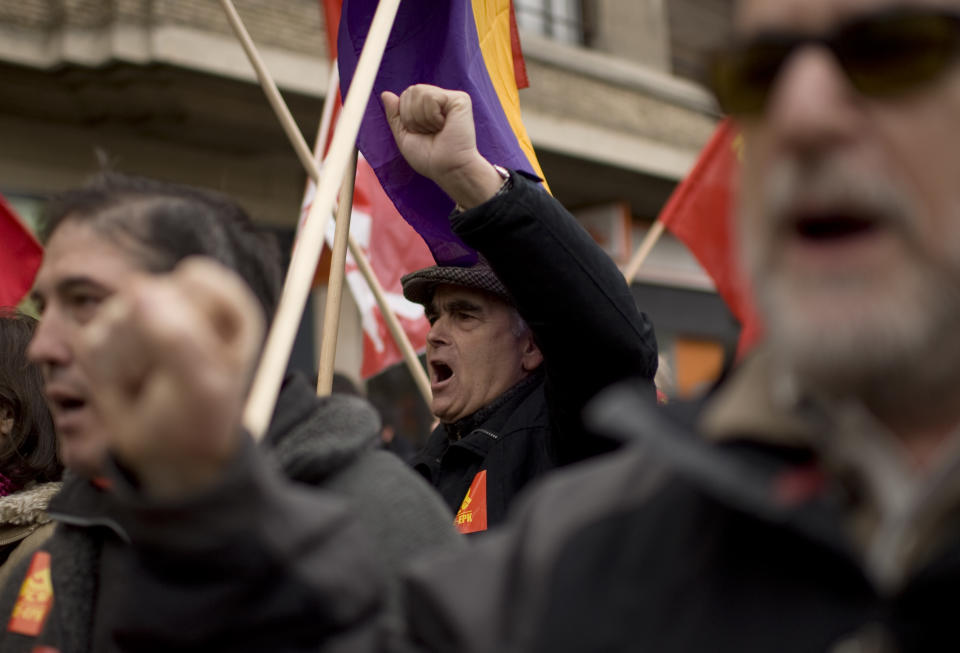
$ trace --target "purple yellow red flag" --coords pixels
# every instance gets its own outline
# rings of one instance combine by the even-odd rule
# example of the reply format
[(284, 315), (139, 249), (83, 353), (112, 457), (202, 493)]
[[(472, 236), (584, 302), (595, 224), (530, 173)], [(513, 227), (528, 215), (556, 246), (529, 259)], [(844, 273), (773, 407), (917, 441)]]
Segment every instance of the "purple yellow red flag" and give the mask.
[(4, 198), (0, 195), (0, 306), (16, 306), (30, 289), (42, 260), (43, 251), (41, 246), (22, 222)]
[(746, 353), (762, 335), (762, 327), (754, 307), (748, 283), (740, 268), (732, 231), (733, 223), (731, 213), (734, 207), (742, 139), (733, 122), (728, 119), (720, 124), (690, 173), (678, 186), (663, 209), (658, 219), (680, 240), (687, 246), (713, 280), (717, 290), (741, 326), (741, 330), (738, 352), (740, 356)]
[[(453, 234), (448, 219), (455, 203), (433, 182), (415, 172), (402, 157), (396, 145), (378, 98), (385, 89), (398, 94), (412, 84), (423, 83), (467, 92), (472, 98), (478, 148), (487, 161), (544, 177), (521, 119), (515, 52), (516, 39), (511, 0), (404, 0), (400, 6), (358, 138), (358, 147), (372, 167), (387, 194), (403, 217), (424, 239), (437, 263), (469, 265), (476, 260), (476, 253)], [(348, 90), (378, 1), (374, 0), (344, 0), (337, 44), (342, 94)]]

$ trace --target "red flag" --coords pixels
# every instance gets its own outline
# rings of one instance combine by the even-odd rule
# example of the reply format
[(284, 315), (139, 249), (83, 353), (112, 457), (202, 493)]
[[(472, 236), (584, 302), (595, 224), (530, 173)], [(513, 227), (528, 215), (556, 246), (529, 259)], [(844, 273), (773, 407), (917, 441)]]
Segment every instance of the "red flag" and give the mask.
[(518, 89), (529, 88), (529, 81), (523, 56), (517, 23), (514, 2), (510, 0), (510, 35), (516, 85)]
[[(383, 288), (388, 301), (415, 350), (422, 351), (426, 344), (426, 335), (430, 328), (421, 306), (403, 298), (400, 280), (404, 274), (435, 264), (424, 242), (399, 214), (383, 190), (370, 166), (361, 155), (358, 162), (351, 219), (351, 235), (367, 256), (374, 271)], [(360, 311), (363, 331), (363, 358), (361, 376), (366, 379), (403, 360), (402, 354), (394, 342), (375, 299), (352, 256), (348, 253), (346, 265), (346, 283)], [(336, 39), (342, 0), (321, 0), (327, 24), (328, 44), (333, 61), (336, 57)], [(301, 226), (309, 212), (316, 188), (309, 180), (302, 205)], [(335, 103), (326, 140), (329, 146), (341, 105), (341, 100), (339, 94), (327, 100)], [(317, 273), (317, 280), (325, 283), (330, 263), (329, 249), (325, 248)], [(332, 247), (334, 226), (331, 221), (325, 235), (328, 246)]]
[(762, 327), (755, 311), (747, 282), (739, 266), (736, 247), (732, 238), (733, 221), (731, 215), (734, 204), (739, 155), (742, 145), (742, 138), (729, 119), (722, 122), (701, 154), (692, 171), (678, 186), (660, 214), (659, 221), (687, 246), (713, 280), (718, 292), (741, 325), (738, 353), (741, 357), (754, 345), (762, 334)]
[[(369, 164), (360, 156), (358, 160), (350, 233), (366, 255), (375, 274), (383, 287), (389, 306), (394, 312), (416, 351), (422, 351), (426, 345), (426, 336), (430, 326), (425, 318), (423, 307), (404, 299), (400, 279), (405, 274), (435, 264), (424, 242), (399, 214), (383, 190)], [(394, 342), (374, 296), (349, 251), (346, 262), (346, 283), (360, 312), (363, 331), (363, 357), (361, 377), (368, 378), (403, 360), (402, 353)], [(309, 180), (301, 211), (301, 226), (310, 210), (316, 188)], [(324, 279), (331, 263), (327, 247), (318, 267), (318, 278)], [(332, 247), (335, 225), (330, 221), (325, 236), (327, 246)]]
[(340, 19), (342, 4), (342, 0), (320, 0), (324, 14), (327, 37), (328, 51), (331, 60), (335, 60), (337, 56), (337, 36), (339, 28)]
[(42, 259), (42, 248), (1, 195), (0, 198), (0, 306), (16, 306), (30, 289)]

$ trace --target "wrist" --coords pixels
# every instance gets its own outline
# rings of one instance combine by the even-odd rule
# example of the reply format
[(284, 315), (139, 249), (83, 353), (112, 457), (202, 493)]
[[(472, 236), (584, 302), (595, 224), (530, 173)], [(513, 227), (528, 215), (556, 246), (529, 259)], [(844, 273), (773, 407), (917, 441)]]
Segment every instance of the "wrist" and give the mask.
[(455, 202), (460, 210), (471, 209), (491, 199), (500, 192), (506, 180), (495, 166), (478, 154), (477, 158), (448, 176), (440, 186)]

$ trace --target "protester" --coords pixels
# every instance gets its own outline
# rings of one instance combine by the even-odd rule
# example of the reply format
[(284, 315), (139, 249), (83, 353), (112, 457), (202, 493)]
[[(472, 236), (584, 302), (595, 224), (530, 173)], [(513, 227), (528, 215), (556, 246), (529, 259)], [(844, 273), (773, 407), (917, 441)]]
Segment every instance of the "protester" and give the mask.
[(441, 422), (412, 464), (438, 489), (451, 509), (461, 508), (456, 521), (462, 532), (478, 532), (502, 522), (517, 493), (532, 480), (557, 466), (581, 460), (612, 448), (582, 428), (580, 409), (598, 390), (624, 378), (639, 377), (654, 402), (653, 377), (657, 368), (657, 349), (652, 325), (638, 309), (621, 273), (611, 260), (567, 211), (547, 194), (536, 180), (492, 166), (477, 153), (469, 95), (421, 85), (409, 88), (400, 98), (387, 92), (384, 97), (387, 116), (402, 154), (414, 169), (436, 182), (459, 206), (451, 220), (455, 233), (483, 255), (472, 267), (434, 266), (403, 277), (404, 296), (425, 306), (430, 325), (426, 354), (433, 395), (431, 409)]
[[(130, 600), (125, 583), (137, 563), (127, 543), (139, 524), (124, 521), (118, 498), (105, 478), (109, 432), (100, 412), (125, 402), (139, 387), (125, 387), (115, 396), (102, 391), (77, 364), (77, 337), (114, 292), (169, 270), (190, 256), (205, 256), (220, 262), (243, 277), (234, 296), (252, 292), (255, 298), (245, 319), (262, 323), (276, 309), (281, 271), (276, 244), (256, 230), (240, 208), (222, 196), (154, 181), (106, 175), (84, 188), (61, 195), (49, 212), (44, 238), (47, 250), (32, 294), (43, 316), (28, 353), (41, 367), (65, 465), (75, 474), (51, 504), (51, 514), (60, 524), (46, 546), (54, 588), (65, 587), (40, 614), (43, 631), (36, 639), (37, 622), (9, 628), (0, 647), (6, 651), (41, 643), (73, 650), (113, 650), (113, 614)], [(324, 489), (349, 501), (349, 508), (377, 544), (379, 561), (394, 570), (416, 553), (460, 544), (446, 509), (427, 485), (393, 456), (375, 449), (380, 429), (376, 414), (364, 400), (343, 395), (318, 399), (311, 385), (298, 375), (286, 377), (264, 444), (271, 458), (289, 479)], [(205, 439), (232, 438), (248, 380), (249, 361), (237, 359), (225, 371), (214, 359), (229, 352), (215, 341), (238, 337), (215, 296), (220, 285), (230, 288), (229, 278), (211, 289), (195, 265), (184, 273), (186, 288), (180, 293), (168, 291), (143, 311), (174, 324), (209, 316), (214, 333), (197, 332), (206, 339), (182, 361), (165, 349), (188, 341), (151, 343), (129, 348), (137, 336), (131, 329), (118, 332), (97, 355), (102, 364), (115, 364), (132, 374), (158, 357), (194, 366), (191, 379), (180, 379), (178, 388), (151, 386), (150, 391), (168, 395), (194, 389), (195, 408), (162, 417), (153, 436), (173, 440), (193, 435), (198, 459)], [(158, 496), (173, 498), (205, 484), (193, 465), (155, 455), (151, 461), (163, 470)], [(233, 615), (226, 603), (216, 612), (195, 612), (199, 604), (188, 601), (178, 608), (193, 611), (180, 625), (179, 637), (187, 637)], [(253, 564), (245, 555), (264, 525), (253, 523), (236, 532), (235, 550), (218, 555), (217, 566)], [(202, 534), (193, 543), (193, 525), (178, 507), (162, 515), (180, 520), (160, 536), (186, 547), (205, 547)], [(270, 505), (268, 501), (237, 504), (231, 501), (219, 514), (256, 520)], [(306, 524), (292, 529), (308, 533), (322, 547), (341, 535)], [(285, 548), (283, 532), (271, 532), (269, 555), (285, 554), (293, 565), (298, 558)], [(22, 598), (18, 581), (3, 594), (2, 607), (7, 615)], [(175, 587), (180, 571), (162, 565), (153, 571)], [(358, 553), (330, 557), (328, 565), (345, 564), (332, 575), (350, 572), (349, 560)], [(339, 513), (322, 501), (317, 516)], [(149, 487), (154, 475), (141, 475), (136, 481)], [(172, 331), (151, 332), (152, 337), (173, 338)], [(267, 522), (281, 518), (283, 511), (263, 516)], [(108, 403), (95, 406), (94, 393)], [(24, 578), (26, 564), (12, 578)], [(157, 618), (159, 613), (145, 611), (145, 618)], [(348, 590), (344, 610), (352, 609)], [(255, 637), (245, 644), (264, 643)]]
[(46, 510), (49, 499), (59, 491), (62, 466), (57, 457), (57, 445), (52, 420), (43, 398), (41, 371), (27, 361), (26, 350), (37, 323), (33, 318), (10, 309), (0, 309), (0, 588), (4, 583), (11, 570), (27, 552), (32, 551), (52, 533), (53, 525)]

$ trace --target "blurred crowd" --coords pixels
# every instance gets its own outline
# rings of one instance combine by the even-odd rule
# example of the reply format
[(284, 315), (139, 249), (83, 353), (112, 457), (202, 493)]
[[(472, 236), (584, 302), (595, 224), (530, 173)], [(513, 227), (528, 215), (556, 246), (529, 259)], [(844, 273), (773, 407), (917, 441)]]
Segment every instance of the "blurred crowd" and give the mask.
[(713, 57), (711, 83), (720, 107), (735, 119), (744, 143), (735, 235), (765, 329), (763, 339), (715, 386), (693, 401), (657, 401), (658, 354), (654, 328), (614, 263), (537, 179), (480, 155), (469, 94), (424, 84), (380, 96), (384, 113), (403, 159), (456, 202), (450, 226), (479, 256), (472, 264), (431, 266), (403, 277), (405, 298), (422, 305), (430, 324), (426, 352), (434, 426), (417, 449), (397, 436), (404, 413), (370, 403), (344, 378), (323, 398), (301, 374), (286, 374), (265, 435), (248, 433), (242, 412), (283, 284), (279, 248), (232, 199), (207, 191), (108, 172), (49, 201), (41, 235), (45, 255), (31, 293), (40, 320), (11, 310), (0, 315), (0, 608), (0, 651), (878, 651), (956, 650), (951, 598), (960, 574), (960, 302), (960, 0), (738, 0), (734, 39)]

